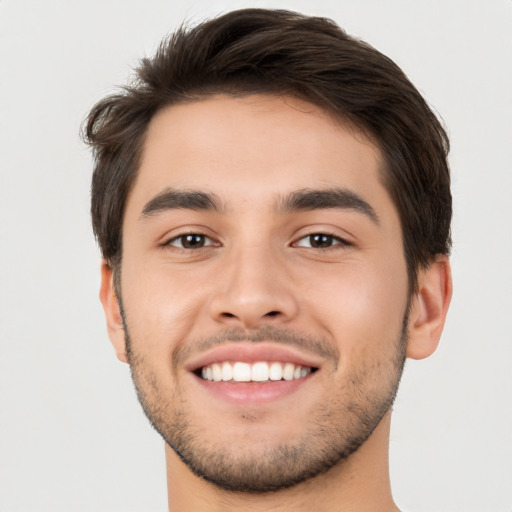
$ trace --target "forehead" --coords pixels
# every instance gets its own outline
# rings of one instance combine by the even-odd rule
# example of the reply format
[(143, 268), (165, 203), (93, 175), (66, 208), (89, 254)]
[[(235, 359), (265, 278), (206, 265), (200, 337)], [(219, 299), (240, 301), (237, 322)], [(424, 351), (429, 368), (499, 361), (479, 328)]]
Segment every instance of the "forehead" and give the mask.
[(161, 110), (151, 121), (145, 139), (139, 172), (128, 201), (127, 214), (134, 209), (140, 212), (146, 202), (167, 188), (205, 190), (219, 196), (227, 205), (250, 201), (262, 208), (294, 190), (336, 187), (352, 190), (370, 200), (387, 193), (383, 187), (380, 178), (382, 159), (378, 148), (358, 130), (336, 119), (315, 105), (294, 98), (259, 95), (240, 97), (220, 95), (192, 102), (174, 105)]

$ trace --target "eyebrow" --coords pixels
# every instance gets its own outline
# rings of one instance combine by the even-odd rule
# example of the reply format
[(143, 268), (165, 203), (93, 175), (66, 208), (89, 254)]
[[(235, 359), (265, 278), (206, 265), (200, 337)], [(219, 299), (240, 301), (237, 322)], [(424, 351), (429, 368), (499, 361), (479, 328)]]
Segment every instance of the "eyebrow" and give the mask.
[(359, 195), (352, 191), (347, 189), (333, 188), (334, 189), (316, 190), (306, 189), (296, 191), (281, 199), (278, 203), (276, 209), (279, 212), (287, 213), (297, 211), (306, 211), (322, 209), (338, 209), (353, 210), (366, 216), (375, 224), (379, 225), (379, 219), (373, 207)]
[[(339, 209), (352, 210), (364, 214), (378, 226), (379, 222), (378, 216), (372, 206), (356, 193), (347, 189), (334, 188), (334, 189), (317, 190), (307, 189), (295, 191), (277, 201), (274, 210), (278, 213), (289, 213), (297, 211), (309, 211), (323, 209)], [(199, 211), (207, 211), (220, 212), (224, 211), (221, 200), (216, 194), (194, 190), (180, 190), (169, 188), (160, 193), (146, 203), (142, 211), (141, 218), (147, 218), (163, 211), (181, 209)]]
[(163, 211), (179, 209), (184, 209), (198, 211), (210, 211), (219, 212), (223, 210), (220, 199), (215, 194), (192, 190), (188, 190), (166, 189), (146, 203), (142, 211), (141, 218), (146, 218)]

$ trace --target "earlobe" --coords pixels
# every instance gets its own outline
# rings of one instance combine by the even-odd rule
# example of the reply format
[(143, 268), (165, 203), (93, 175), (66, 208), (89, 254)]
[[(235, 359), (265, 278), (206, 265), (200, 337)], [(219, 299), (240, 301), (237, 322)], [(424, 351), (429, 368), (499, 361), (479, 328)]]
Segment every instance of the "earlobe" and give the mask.
[(100, 298), (105, 314), (109, 338), (116, 351), (118, 359), (123, 362), (127, 362), (125, 335), (123, 323), (120, 308), (113, 281), (113, 272), (111, 266), (103, 260), (101, 268), (101, 279)]
[(418, 281), (418, 290), (412, 300), (409, 321), (409, 335), (407, 345), (407, 357), (414, 359), (422, 359), (431, 355), (437, 348), (444, 325), (452, 294), (452, 280), (449, 260), (447, 256), (439, 256), (428, 268), (419, 270)]

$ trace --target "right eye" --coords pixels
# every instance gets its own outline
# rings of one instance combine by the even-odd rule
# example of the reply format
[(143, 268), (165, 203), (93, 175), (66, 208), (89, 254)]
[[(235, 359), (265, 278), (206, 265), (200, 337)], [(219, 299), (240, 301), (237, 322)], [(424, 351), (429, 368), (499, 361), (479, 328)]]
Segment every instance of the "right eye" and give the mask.
[(214, 241), (209, 237), (205, 235), (197, 233), (188, 233), (175, 237), (168, 241), (165, 245), (170, 246), (176, 247), (182, 249), (192, 250), (215, 245)]

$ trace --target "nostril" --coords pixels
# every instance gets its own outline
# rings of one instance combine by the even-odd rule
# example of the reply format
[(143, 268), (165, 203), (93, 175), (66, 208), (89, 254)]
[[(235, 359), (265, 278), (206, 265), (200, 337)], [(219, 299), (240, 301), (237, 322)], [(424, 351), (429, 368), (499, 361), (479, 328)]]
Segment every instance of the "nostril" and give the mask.
[(221, 313), (223, 314), (221, 315), (227, 318), (234, 318), (235, 316), (234, 314), (227, 312), (223, 312), (225, 313)]
[(279, 311), (272, 311), (268, 312), (265, 316), (272, 317), (279, 315)]

